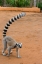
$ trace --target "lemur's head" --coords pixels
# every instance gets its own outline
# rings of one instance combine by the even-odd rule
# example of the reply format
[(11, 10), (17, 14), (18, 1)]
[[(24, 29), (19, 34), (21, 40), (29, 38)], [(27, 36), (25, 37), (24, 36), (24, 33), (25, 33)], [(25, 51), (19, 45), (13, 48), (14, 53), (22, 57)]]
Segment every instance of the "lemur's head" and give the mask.
[(22, 43), (16, 43), (16, 47), (18, 48), (22, 48)]

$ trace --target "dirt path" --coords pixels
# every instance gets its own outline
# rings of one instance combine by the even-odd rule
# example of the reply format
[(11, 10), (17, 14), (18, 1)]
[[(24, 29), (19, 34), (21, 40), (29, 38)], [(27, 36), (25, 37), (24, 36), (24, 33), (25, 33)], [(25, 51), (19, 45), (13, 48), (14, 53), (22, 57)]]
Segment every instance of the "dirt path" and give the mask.
[(13, 17), (14, 16), (20, 13), (21, 12), (7, 11), (2, 11), (4, 12), (0, 11), (0, 64), (42, 64), (42, 13), (29, 13), (27, 12), (25, 17), (22, 18), (13, 23), (8, 30), (7, 35), (9, 35), (10, 36), (18, 42), (22, 42), (23, 46), (21, 50), (20, 48), (20, 56), (21, 54), (22, 58), (16, 58), (16, 52), (14, 49), (13, 52), (10, 56), (10, 57), (3, 56), (1, 52), (3, 47), (2, 42), (2, 31), (7, 21)]

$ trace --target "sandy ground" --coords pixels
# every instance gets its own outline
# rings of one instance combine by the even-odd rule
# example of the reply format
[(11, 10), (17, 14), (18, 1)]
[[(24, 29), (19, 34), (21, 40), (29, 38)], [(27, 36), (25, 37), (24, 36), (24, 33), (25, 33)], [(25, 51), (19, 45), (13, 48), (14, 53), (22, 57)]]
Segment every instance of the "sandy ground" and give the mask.
[(21, 12), (7, 11), (0, 11), (0, 64), (42, 64), (42, 13), (32, 13), (26, 12), (26, 16), (21, 18), (12, 24), (8, 30), (7, 35), (10, 36), (18, 42), (22, 42), (23, 47), (20, 49), (20, 52), (21, 58), (17, 58), (16, 55), (16, 51), (14, 48), (12, 55), (11, 53), (10, 57), (4, 56), (2, 54), (3, 45), (2, 44), (2, 32), (5, 25), (7, 21), (13, 17), (14, 16), (20, 13)]

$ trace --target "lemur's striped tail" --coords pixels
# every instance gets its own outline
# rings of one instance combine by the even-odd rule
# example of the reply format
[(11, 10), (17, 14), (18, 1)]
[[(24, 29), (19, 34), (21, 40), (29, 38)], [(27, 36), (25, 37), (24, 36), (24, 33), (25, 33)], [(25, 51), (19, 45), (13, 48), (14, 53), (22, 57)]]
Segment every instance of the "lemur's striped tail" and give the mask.
[(11, 23), (12, 25), (12, 22), (15, 22), (15, 20), (19, 19), (24, 16), (25, 16), (25, 13), (23, 12), (19, 14), (8, 21), (5, 26), (3, 32), (3, 37), (7, 36), (6, 35), (6, 33)]

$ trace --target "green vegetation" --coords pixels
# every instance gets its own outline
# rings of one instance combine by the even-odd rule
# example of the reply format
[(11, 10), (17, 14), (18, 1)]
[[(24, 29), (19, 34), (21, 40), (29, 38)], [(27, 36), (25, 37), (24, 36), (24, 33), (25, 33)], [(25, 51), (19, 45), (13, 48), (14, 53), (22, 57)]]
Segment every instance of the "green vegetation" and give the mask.
[(39, 2), (38, 5), (38, 9), (39, 7), (42, 11), (42, 2)]
[(28, 7), (30, 4), (30, 0), (17, 0), (16, 2), (16, 6), (19, 7)]
[(0, 6), (4, 5), (3, 4), (2, 0), (0, 0)]
[(15, 6), (15, 0), (6, 0), (6, 5), (11, 6)]
[(30, 2), (30, 0), (8, 0), (6, 1), (7, 3), (8, 4), (11, 6), (16, 7), (24, 7), (29, 6)]
[[(30, 0), (4, 0), (4, 2), (1, 1), (3, 0), (0, 0), (0, 5), (3, 6), (3, 4), (7, 6), (18, 7), (28, 7), (30, 4)], [(5, 3), (7, 4), (4, 4)]]

